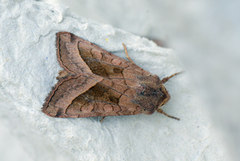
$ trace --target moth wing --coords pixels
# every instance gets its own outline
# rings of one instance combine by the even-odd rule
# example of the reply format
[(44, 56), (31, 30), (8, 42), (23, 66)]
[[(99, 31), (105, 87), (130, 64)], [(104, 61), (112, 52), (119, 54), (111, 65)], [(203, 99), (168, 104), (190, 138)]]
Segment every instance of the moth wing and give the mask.
[(93, 73), (102, 77), (110, 79), (118, 83), (123, 85), (134, 86), (137, 84), (136, 79), (137, 81), (137, 76), (143, 76), (150, 75), (150, 73), (144, 70), (135, 64), (119, 57), (107, 51), (92, 43), (80, 38), (76, 36), (75, 35), (75, 39), (78, 40), (78, 48), (80, 56), (84, 61)]
[(68, 107), (65, 113), (67, 117), (89, 117), (104, 116), (123, 115), (127, 115), (140, 114), (141, 112), (141, 108), (140, 108), (135, 104), (131, 101), (134, 94), (135, 90), (129, 88), (120, 84), (118, 84), (108, 79), (103, 79), (103, 80), (87, 90), (87, 91), (76, 97)]
[(78, 45), (78, 37), (68, 32), (60, 32), (56, 34), (57, 36), (56, 44), (57, 46), (57, 54), (58, 60), (61, 66), (68, 72), (69, 72), (74, 75), (77, 75), (81, 73), (91, 73), (91, 71), (85, 62), (81, 58), (79, 54)]
[(66, 73), (71, 73), (64, 77), (64, 71), (60, 76), (61, 78), (50, 94), (47, 98), (42, 111), (48, 115), (54, 117), (87, 117), (100, 116), (123, 115), (141, 114), (141, 110), (132, 100), (136, 95), (135, 87), (138, 85), (138, 77), (151, 74), (134, 64), (108, 52), (101, 48), (68, 32), (61, 32), (57, 34), (57, 54), (60, 65), (65, 69)]
[(109, 52), (92, 43), (81, 38), (71, 33), (67, 32), (58, 32), (57, 35), (57, 50), (58, 59), (62, 67), (67, 71), (75, 75), (81, 73), (93, 73), (98, 75), (102, 77), (111, 79), (119, 83), (124, 85), (135, 86), (137, 82), (135, 81), (137, 80), (136, 76), (143, 76), (150, 75), (150, 73), (144, 70), (138, 66)]
[(91, 75), (83, 74), (82, 75), (75, 77), (71, 77), (71, 79), (63, 80), (58, 83), (53, 89), (52, 91), (46, 99), (46, 101), (42, 109), (43, 112), (48, 115), (54, 117), (69, 117), (66, 115), (66, 111), (68, 107), (76, 97), (87, 91), (90, 88), (96, 85), (97, 83), (98, 82), (102, 80), (102, 78), (95, 75)]

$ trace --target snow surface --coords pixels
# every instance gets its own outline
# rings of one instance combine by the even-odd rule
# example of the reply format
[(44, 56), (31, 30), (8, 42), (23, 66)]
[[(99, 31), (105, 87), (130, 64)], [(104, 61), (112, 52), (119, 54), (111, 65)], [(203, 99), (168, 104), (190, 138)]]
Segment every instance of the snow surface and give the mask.
[[(55, 160), (95, 160), (99, 161), (114, 160), (135, 160), (142, 161), (149, 160), (153, 161), (158, 160), (226, 160), (227, 155), (219, 136), (211, 124), (207, 112), (200, 108), (205, 104), (198, 98), (194, 87), (189, 80), (187, 72), (172, 78), (165, 86), (171, 95), (171, 99), (163, 108), (166, 113), (181, 118), (181, 121), (176, 121), (158, 113), (151, 115), (119, 116), (106, 117), (102, 124), (99, 118), (88, 118), (68, 119), (50, 118), (40, 111), (45, 98), (57, 81), (56, 77), (61, 69), (56, 57), (55, 34), (60, 31), (67, 31), (96, 44), (105, 49), (121, 57), (126, 58), (122, 45), (123, 41), (127, 46), (130, 57), (138, 65), (161, 78), (182, 70), (175, 51), (165, 48), (161, 48), (151, 41), (105, 24), (100, 24), (85, 18), (80, 18), (69, 12), (67, 7), (60, 5), (53, 5), (27, 0), (20, 0), (16, 2), (12, 0), (1, 0), (0, 11), (0, 43), (0, 91), (1, 99), (0, 118), (5, 126), (0, 136), (10, 140), (1, 143), (0, 152), (7, 155), (1, 155), (3, 160), (18, 160), (19, 152), (12, 147), (19, 144), (23, 147), (23, 156), (28, 160), (50, 161)], [(6, 152), (12, 151), (16, 156), (9, 157)], [(18, 143), (10, 143), (11, 138), (17, 139)]]

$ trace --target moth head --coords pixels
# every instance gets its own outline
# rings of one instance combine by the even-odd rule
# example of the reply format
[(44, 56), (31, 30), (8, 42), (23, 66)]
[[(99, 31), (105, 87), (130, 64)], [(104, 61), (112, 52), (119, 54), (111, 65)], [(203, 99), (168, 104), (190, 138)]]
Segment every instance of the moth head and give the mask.
[[(143, 76), (139, 78), (140, 81), (138, 87), (137, 85), (136, 90), (137, 96), (135, 100), (134, 98), (134, 103), (138, 104), (142, 109), (142, 113), (147, 114), (151, 114), (155, 112), (157, 109), (157, 112), (161, 113), (169, 117), (176, 119), (178, 119), (165, 113), (161, 108), (164, 105), (170, 100), (170, 96), (168, 92), (164, 86), (163, 83), (167, 82), (166, 81), (164, 82), (160, 80), (158, 76), (154, 75), (149, 75), (151, 76)], [(162, 79), (165, 80), (167, 79)]]
[(183, 72), (180, 72), (176, 73), (171, 75), (171, 76), (163, 78), (161, 82), (161, 88), (166, 97), (165, 98), (160, 104), (158, 108), (157, 107), (157, 112), (161, 113), (168, 117), (178, 120), (180, 120), (179, 118), (169, 115), (162, 110), (161, 107), (167, 103), (170, 99), (170, 95), (169, 95), (167, 90), (166, 89), (163, 84), (169, 80), (169, 79), (178, 74), (182, 73)]
[(168, 117), (178, 120), (181, 120), (179, 118), (169, 115), (162, 110), (161, 107), (167, 103), (170, 99), (170, 95), (169, 95), (167, 90), (166, 89), (163, 85), (164, 84), (160, 84), (162, 85), (163, 92), (165, 93), (165, 97), (161, 103), (159, 105), (157, 109), (157, 112), (161, 113)]
[(168, 92), (164, 86), (162, 82), (160, 85), (160, 90), (162, 91), (163, 95), (161, 97), (158, 108), (166, 104), (170, 99), (171, 98)]
[(170, 98), (170, 97), (166, 89), (161, 81), (158, 76), (154, 75), (151, 75), (147, 76), (139, 76), (138, 78), (139, 82), (137, 87), (136, 88), (136, 93), (137, 93), (136, 97), (133, 101), (137, 104), (142, 108), (142, 113), (147, 114), (151, 114), (155, 112), (158, 108), (161, 104), (161, 106), (166, 103)]

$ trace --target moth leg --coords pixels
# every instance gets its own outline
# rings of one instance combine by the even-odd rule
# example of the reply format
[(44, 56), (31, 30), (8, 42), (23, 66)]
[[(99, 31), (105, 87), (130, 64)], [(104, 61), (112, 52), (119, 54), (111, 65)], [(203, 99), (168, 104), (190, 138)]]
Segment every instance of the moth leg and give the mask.
[(107, 116), (103, 116), (101, 120), (102, 123), (103, 121), (103, 119)]
[(183, 72), (183, 71), (176, 73), (162, 79), (162, 83), (164, 83), (168, 81), (168, 80), (174, 76), (179, 74)]
[(122, 44), (124, 48), (127, 59), (134, 64), (135, 64), (131, 59), (128, 54), (128, 52), (125, 44), (123, 42)]
[(165, 115), (166, 116), (170, 118), (175, 119), (179, 121), (180, 119), (176, 117), (172, 116), (169, 115), (165, 113), (162, 109), (158, 108), (157, 111), (158, 112)]

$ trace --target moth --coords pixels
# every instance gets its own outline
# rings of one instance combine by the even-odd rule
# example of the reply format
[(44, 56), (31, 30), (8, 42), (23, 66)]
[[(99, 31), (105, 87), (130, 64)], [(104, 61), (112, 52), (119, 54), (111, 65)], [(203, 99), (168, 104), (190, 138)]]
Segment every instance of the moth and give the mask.
[(57, 58), (63, 70), (59, 72), (57, 84), (52, 89), (45, 101), (42, 110), (47, 115), (52, 117), (69, 118), (87, 117), (108, 116), (126, 115), (147, 114), (152, 114), (156, 111), (172, 118), (179, 120), (179, 119), (167, 114), (160, 108), (169, 101), (170, 96), (163, 84), (179, 72), (160, 80), (157, 75), (154, 75), (136, 65), (129, 57), (127, 51), (126, 46), (123, 44), (127, 57), (129, 61), (121, 58), (107, 51), (92, 43), (74, 35), (74, 34), (67, 32), (58, 32), (56, 36)]

